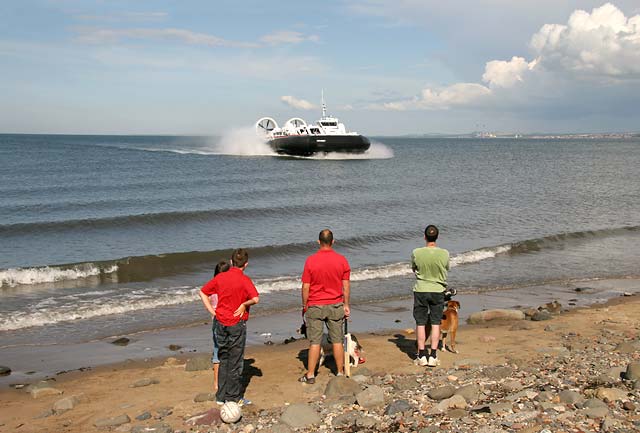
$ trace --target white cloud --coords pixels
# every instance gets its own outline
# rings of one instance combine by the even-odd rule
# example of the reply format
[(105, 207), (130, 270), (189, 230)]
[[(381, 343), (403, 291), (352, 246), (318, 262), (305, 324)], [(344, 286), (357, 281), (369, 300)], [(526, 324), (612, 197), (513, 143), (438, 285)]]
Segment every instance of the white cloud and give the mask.
[(165, 12), (123, 12), (123, 13), (107, 15), (77, 15), (73, 18), (83, 21), (119, 22), (129, 22), (133, 21), (138, 22), (157, 22), (166, 20), (169, 16), (169, 14)]
[(308, 110), (312, 110), (317, 108), (315, 105), (303, 99), (299, 99), (293, 96), (287, 96), (281, 96), (280, 100), (286, 104), (292, 107), (297, 109)]
[(307, 36), (302, 33), (294, 31), (278, 31), (265, 35), (259, 39), (260, 41), (269, 45), (296, 44), (307, 41), (318, 42), (320, 38), (316, 35), (311, 35)]
[(77, 28), (79, 35), (76, 39), (81, 42), (94, 44), (113, 43), (123, 39), (165, 39), (195, 45), (235, 47), (248, 48), (257, 47), (258, 45), (254, 43), (231, 41), (212, 35), (175, 28), (156, 29), (148, 28), (116, 29), (84, 28)]
[(578, 75), (597, 75), (615, 79), (640, 78), (640, 15), (627, 18), (614, 4), (608, 3), (600, 7), (593, 9), (591, 13), (581, 10), (575, 11), (570, 17), (566, 25), (556, 24), (546, 24), (531, 38), (531, 47), (541, 60), (541, 65), (552, 71), (571, 73)]
[[(587, 82), (596, 87), (626, 80), (640, 81), (640, 15), (628, 18), (614, 5), (608, 3), (589, 12), (577, 10), (572, 13), (566, 24), (545, 24), (531, 39), (530, 47), (534, 55), (530, 62), (523, 57), (513, 56), (510, 61), (493, 60), (486, 63), (482, 79), (489, 87), (476, 83), (456, 83), (440, 89), (426, 88), (421, 91), (420, 95), (408, 100), (393, 101), (373, 106), (388, 110), (427, 109), (431, 110), (475, 106), (481, 101), (498, 105), (509, 101), (548, 100), (577, 93), (567, 86), (579, 88), (581, 82)], [(531, 99), (521, 97), (527, 94)]]

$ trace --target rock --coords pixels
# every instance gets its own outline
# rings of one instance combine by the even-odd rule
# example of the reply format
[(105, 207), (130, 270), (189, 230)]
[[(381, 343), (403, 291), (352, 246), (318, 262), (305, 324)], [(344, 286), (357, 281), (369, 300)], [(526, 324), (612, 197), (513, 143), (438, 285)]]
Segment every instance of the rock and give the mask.
[(608, 405), (601, 400), (596, 398), (590, 398), (582, 403), (582, 408), (605, 407), (605, 409)]
[(479, 312), (472, 313), (467, 320), (468, 323), (473, 324), (478, 324), (485, 323), (491, 321), (516, 320), (525, 320), (525, 315), (522, 311), (518, 310), (510, 309), (493, 309)]
[(122, 414), (115, 417), (101, 418), (94, 421), (93, 425), (98, 428), (115, 427), (132, 422), (127, 414)]
[(531, 323), (527, 321), (520, 321), (522, 322), (517, 322), (512, 325), (509, 329), (512, 331), (525, 330), (529, 330), (534, 328), (535, 326)]
[(609, 414), (609, 409), (605, 406), (593, 406), (595, 407), (590, 407), (583, 410), (582, 414), (589, 418), (602, 418)]
[(541, 391), (535, 398), (535, 400), (541, 402), (550, 401), (553, 399), (553, 395), (551, 392), (545, 391)]
[(293, 430), (287, 425), (283, 423), (275, 423), (268, 431), (267, 429), (266, 433), (293, 433)]
[(362, 416), (357, 412), (353, 411), (350, 411), (337, 416), (333, 419), (331, 423), (332, 427), (339, 429), (356, 426), (359, 418)]
[(601, 387), (596, 390), (596, 397), (606, 402), (608, 401), (611, 402), (621, 400), (628, 400), (628, 395), (627, 391), (615, 388), (607, 388)]
[(157, 410), (156, 419), (162, 419), (172, 414), (173, 412), (173, 408), (169, 407), (164, 407)]
[(562, 403), (574, 405), (580, 403), (584, 402), (584, 397), (578, 392), (571, 390), (563, 390), (558, 394), (559, 398)]
[(161, 424), (156, 424), (145, 426), (141, 425), (132, 427), (131, 433), (174, 433), (173, 428), (169, 425), (165, 423), (159, 423)]
[(11, 368), (4, 366), (0, 366), (0, 376), (7, 376), (11, 374)]
[(553, 301), (544, 305), (544, 309), (553, 314), (557, 314), (561, 312), (562, 310), (562, 305), (556, 300)]
[(186, 363), (185, 367), (185, 371), (203, 371), (212, 369), (213, 366), (210, 355), (199, 355), (201, 356), (196, 356), (189, 359)]
[(34, 419), (39, 419), (46, 418), (55, 414), (54, 410), (52, 409), (48, 409), (44, 411), (35, 416)]
[[(396, 379), (392, 385), (395, 390), (401, 391), (415, 389), (418, 385), (418, 383), (415, 376), (409, 376), (408, 377), (404, 377)], [(353, 379), (355, 380), (355, 376)]]
[(170, 344), (167, 348), (171, 351), (177, 351), (183, 348), (182, 347), (182, 346), (174, 344)]
[(510, 377), (514, 374), (514, 370), (512, 368), (503, 366), (499, 366), (495, 367), (490, 367), (483, 369), (483, 375), (490, 379), (497, 380), (504, 379)]
[(383, 405), (385, 401), (384, 398), (384, 394), (383, 390), (378, 386), (372, 385), (357, 394), (356, 395), (357, 404), (366, 409), (371, 409)]
[(76, 407), (76, 406), (80, 401), (79, 397), (74, 396), (70, 396), (56, 401), (53, 405), (53, 409), (56, 414), (60, 414)]
[(185, 422), (190, 425), (196, 426), (215, 425), (222, 424), (222, 421), (220, 417), (220, 410), (216, 408), (212, 408), (207, 411), (188, 418)]
[(456, 393), (456, 387), (449, 385), (444, 386), (432, 389), (427, 392), (427, 396), (432, 399), (438, 401), (450, 398)]
[(136, 420), (141, 421), (147, 420), (151, 418), (152, 416), (150, 412), (148, 411), (146, 411), (142, 413), (135, 417)]
[(138, 380), (129, 386), (132, 388), (135, 388), (148, 386), (154, 384), (158, 384), (160, 383), (158, 379), (152, 378), (144, 378)]
[(618, 344), (615, 349), (618, 352), (626, 354), (630, 354), (640, 350), (640, 342), (636, 341), (632, 342), (623, 342)]
[(414, 408), (407, 400), (398, 400), (391, 403), (385, 408), (384, 415), (392, 416), (399, 413), (412, 412)]
[(508, 414), (504, 417), (505, 421), (513, 423), (520, 423), (529, 421), (534, 419), (540, 414), (536, 411), (522, 411)]
[(452, 418), (461, 418), (467, 415), (467, 411), (463, 409), (453, 409), (446, 413), (447, 417)]
[(458, 395), (453, 395), (452, 397), (441, 401), (432, 409), (432, 413), (444, 413), (451, 409), (463, 409), (467, 407), (466, 400), (462, 396)]
[(35, 384), (30, 385), (26, 387), (26, 391), (30, 393), (32, 397), (37, 399), (45, 396), (54, 395), (58, 395), (63, 394), (63, 391), (53, 387), (48, 381), (42, 381)]
[(455, 395), (459, 395), (463, 397), (469, 403), (474, 403), (480, 398), (481, 390), (479, 386), (474, 384), (470, 384), (459, 388), (455, 391)]
[(324, 394), (328, 400), (348, 400), (353, 399), (352, 402), (355, 401), (355, 395), (361, 391), (362, 389), (358, 383), (351, 379), (342, 376), (332, 378), (327, 384)]
[[(363, 375), (358, 374), (358, 375), (353, 376), (350, 378), (359, 384), (362, 385), (369, 383), (370, 379), (369, 377)], [(396, 383), (394, 383), (394, 388), (396, 385)]]
[(364, 429), (371, 429), (378, 424), (378, 422), (375, 418), (371, 417), (364, 416), (359, 418), (356, 421), (356, 426), (361, 428)]
[(511, 403), (493, 403), (489, 405), (489, 409), (492, 414), (511, 412), (513, 408)]
[(290, 405), (286, 408), (280, 419), (285, 424), (292, 428), (302, 428), (309, 427), (313, 425), (320, 424), (321, 419), (317, 412), (310, 406), (306, 404), (298, 403)]
[(628, 380), (634, 381), (640, 379), (640, 363), (630, 363), (627, 367), (624, 377)]
[(523, 384), (519, 381), (515, 380), (510, 380), (512, 381), (507, 381), (501, 384), (501, 388), (505, 391), (510, 393), (522, 390), (524, 388)]
[(194, 398), (194, 402), (216, 401), (216, 394), (214, 393), (198, 393)]
[(111, 344), (119, 346), (126, 346), (129, 344), (130, 340), (130, 339), (125, 337), (121, 337), (111, 342)]
[(532, 321), (543, 321), (550, 320), (554, 317), (548, 311), (542, 310), (541, 311), (537, 311), (531, 318)]
[(631, 401), (624, 401), (622, 408), (628, 411), (635, 411), (636, 407)]

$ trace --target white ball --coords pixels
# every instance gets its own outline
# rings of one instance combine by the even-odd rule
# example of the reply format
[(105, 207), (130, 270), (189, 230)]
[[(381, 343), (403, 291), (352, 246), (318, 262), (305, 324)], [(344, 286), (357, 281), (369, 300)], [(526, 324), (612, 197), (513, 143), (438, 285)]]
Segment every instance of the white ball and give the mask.
[(228, 423), (234, 423), (240, 420), (242, 416), (242, 410), (239, 404), (235, 402), (230, 401), (223, 404), (220, 410), (220, 415), (223, 422)]

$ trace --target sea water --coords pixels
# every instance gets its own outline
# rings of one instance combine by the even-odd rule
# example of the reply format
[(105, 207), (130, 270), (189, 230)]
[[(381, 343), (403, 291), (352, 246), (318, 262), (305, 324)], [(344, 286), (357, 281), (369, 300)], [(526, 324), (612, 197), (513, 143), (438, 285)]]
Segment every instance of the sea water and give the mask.
[(254, 280), (262, 298), (252, 315), (269, 315), (300, 309), (300, 276), (305, 258), (316, 250), (318, 231), (328, 227), (335, 233), (335, 249), (347, 257), (352, 267), (352, 304), (359, 304), (411, 296), (412, 277), (409, 260), (412, 249), (424, 245), (423, 230), (428, 223), (440, 227), (439, 245), (452, 252), (451, 284), (461, 293), (487, 292), (520, 287), (525, 291), (549, 284), (592, 279), (638, 277), (640, 258), (640, 184), (636, 177), (640, 163), (640, 139), (601, 140), (481, 139), (377, 137), (370, 151), (362, 155), (321, 155), (311, 158), (279, 157), (242, 129), (222, 137), (12, 135), (0, 135), (0, 347), (77, 343), (150, 329), (177, 327), (208, 319), (196, 292), (212, 275), (215, 264), (238, 247), (248, 248), (250, 257), (246, 273)]

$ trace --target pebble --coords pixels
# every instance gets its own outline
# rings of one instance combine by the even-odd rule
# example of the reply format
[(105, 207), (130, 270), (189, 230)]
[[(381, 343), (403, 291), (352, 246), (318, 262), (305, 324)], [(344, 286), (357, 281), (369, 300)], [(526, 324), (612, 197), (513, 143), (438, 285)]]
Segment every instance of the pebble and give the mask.
[(11, 368), (4, 366), (0, 366), (0, 376), (7, 376), (11, 374)]
[(129, 344), (130, 340), (130, 339), (125, 337), (121, 337), (111, 342), (111, 344), (119, 346), (126, 346)]

